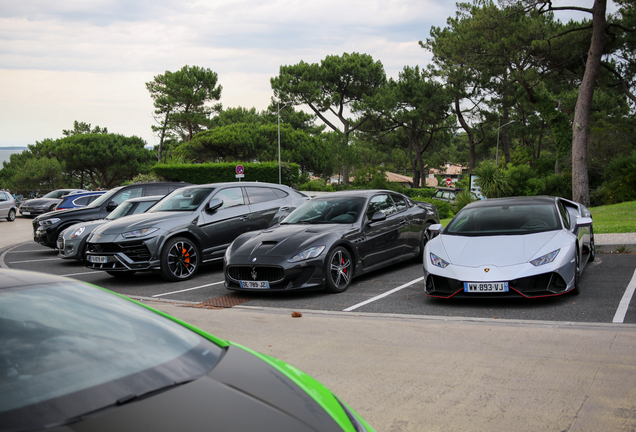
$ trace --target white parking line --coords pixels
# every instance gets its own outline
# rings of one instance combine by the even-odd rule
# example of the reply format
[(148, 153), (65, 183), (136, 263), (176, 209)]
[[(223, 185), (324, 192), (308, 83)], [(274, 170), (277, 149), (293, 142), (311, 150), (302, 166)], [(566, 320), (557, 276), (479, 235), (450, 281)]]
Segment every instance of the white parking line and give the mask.
[(151, 297), (159, 297), (174, 294), (188, 291), (195, 290), (219, 284), (224, 283), (224, 281), (220, 281), (222, 282), (218, 282), (205, 285), (197, 287), (190, 288), (182, 290), (171, 292), (154, 295)]
[(9, 253), (34, 253), (45, 252), (49, 252), (53, 250), (44, 250), (40, 249), (38, 250), (34, 250), (16, 251), (12, 251)]
[(93, 274), (97, 275), (101, 273), (94, 271), (88, 271), (90, 272), (86, 272), (69, 274), (59, 275), (62, 276), (66, 277), (73, 276), (84, 275), (89, 274)]
[(623, 323), (627, 311), (632, 298), (636, 289), (636, 269), (634, 274), (620, 302), (612, 322), (615, 323)]
[(345, 312), (351, 311), (356, 309), (362, 306), (370, 303), (390, 295), (402, 289), (421, 281), (425, 278), (421, 277), (416, 279), (382, 294), (350, 307), (343, 310)]
[(54, 260), (61, 260), (61, 258), (51, 258), (47, 259), (34, 260), (20, 261), (15, 261), (9, 263), (11, 264), (23, 263), (38, 262)]

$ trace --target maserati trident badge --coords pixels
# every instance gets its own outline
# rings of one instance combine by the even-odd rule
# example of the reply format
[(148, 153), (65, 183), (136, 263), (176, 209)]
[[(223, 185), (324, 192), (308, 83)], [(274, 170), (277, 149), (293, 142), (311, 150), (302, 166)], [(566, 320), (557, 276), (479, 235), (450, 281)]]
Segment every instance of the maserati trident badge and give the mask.
[(256, 280), (258, 276), (256, 270), (255, 266), (254, 268), (253, 266), (251, 273), (251, 277), (252, 275), (253, 280)]

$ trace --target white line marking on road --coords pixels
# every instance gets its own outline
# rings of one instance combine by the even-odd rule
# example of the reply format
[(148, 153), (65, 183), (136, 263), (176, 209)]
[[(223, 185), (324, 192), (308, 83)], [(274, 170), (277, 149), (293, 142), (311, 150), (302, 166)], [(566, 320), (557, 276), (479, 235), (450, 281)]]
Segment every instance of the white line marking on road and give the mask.
[(190, 288), (182, 290), (171, 292), (154, 295), (151, 297), (159, 297), (174, 294), (188, 291), (195, 290), (207, 287), (220, 284), (225, 282), (223, 281), (220, 282), (218, 282), (205, 285), (197, 287)]
[(61, 260), (61, 258), (51, 258), (47, 259), (33, 260), (22, 261), (18, 261), (10, 262), (9, 264), (27, 263), (32, 262), (37, 262), (55, 260)]
[(623, 323), (626, 314), (630, 303), (636, 289), (636, 269), (634, 274), (620, 302), (612, 322), (615, 323)]
[(100, 272), (92, 271), (88, 271), (90, 272), (76, 273), (72, 274), (68, 274), (60, 275), (61, 276), (67, 277), (72, 276), (84, 275), (89, 274), (93, 274), (98, 275), (99, 273)]
[(402, 289), (421, 281), (425, 278), (424, 277), (420, 277), (403, 285), (393, 289), (387, 292), (362, 302), (350, 307), (343, 310), (344, 312), (348, 312), (375, 301), (390, 295)]
[(51, 252), (51, 250), (49, 249), (38, 249), (40, 250), (35, 250), (17, 251), (12, 251), (9, 253), (32, 253), (47, 252)]

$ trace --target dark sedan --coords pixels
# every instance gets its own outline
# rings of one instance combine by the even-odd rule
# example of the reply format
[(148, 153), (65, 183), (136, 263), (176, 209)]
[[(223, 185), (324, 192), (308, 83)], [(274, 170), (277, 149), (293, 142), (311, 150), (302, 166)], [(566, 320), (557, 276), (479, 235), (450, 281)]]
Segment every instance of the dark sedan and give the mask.
[(66, 278), (14, 270), (0, 269), (0, 431), (48, 430), (58, 432), (83, 431), (300, 431), (364, 432), (373, 430), (362, 418), (316, 380), (286, 363), (214, 336), (144, 305), (89, 284)]
[(352, 278), (377, 269), (409, 259), (421, 259), (428, 237), (428, 226), (439, 223), (438, 212), (432, 204), (414, 201), (402, 194), (384, 190), (356, 190), (330, 194), (313, 199), (301, 206), (275, 227), (242, 235), (235, 240), (226, 252), (224, 262), (225, 286), (232, 290), (257, 291), (274, 291), (324, 289), (330, 292), (344, 292), (349, 286)]
[(53, 211), (62, 200), (63, 197), (80, 193), (89, 192), (87, 190), (79, 189), (59, 189), (50, 192), (43, 196), (42, 197), (23, 200), (20, 206), (20, 211), (21, 215), (29, 217), (34, 217), (41, 214)]
[(240, 234), (269, 227), (310, 198), (284, 185), (255, 182), (234, 182), (192, 186), (176, 190), (147, 212), (113, 221), (96, 228), (87, 241), (87, 259), (89, 268), (106, 271), (113, 276), (126, 276), (138, 271), (157, 270), (163, 278), (170, 281), (182, 281), (191, 278), (203, 263), (221, 261), (228, 245)]

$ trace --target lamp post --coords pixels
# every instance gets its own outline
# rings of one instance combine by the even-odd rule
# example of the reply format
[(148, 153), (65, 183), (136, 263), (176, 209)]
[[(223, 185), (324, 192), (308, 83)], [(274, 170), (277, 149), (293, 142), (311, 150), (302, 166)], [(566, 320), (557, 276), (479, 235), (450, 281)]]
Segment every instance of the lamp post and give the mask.
[(506, 126), (514, 122), (515, 122), (515, 120), (511, 120), (511, 121), (503, 125), (500, 124), (500, 117), (499, 119), (499, 126), (497, 129), (497, 137), (496, 156), (496, 166), (498, 166), (498, 155), (499, 137), (499, 132), (501, 128)]
[(281, 109), (288, 105), (290, 102), (285, 103), (281, 108), (280, 104), (280, 100), (277, 103), (277, 107), (278, 129), (278, 157), (279, 179), (279, 184), (282, 184), (281, 171), (281, 158), (280, 139), (280, 113)]

